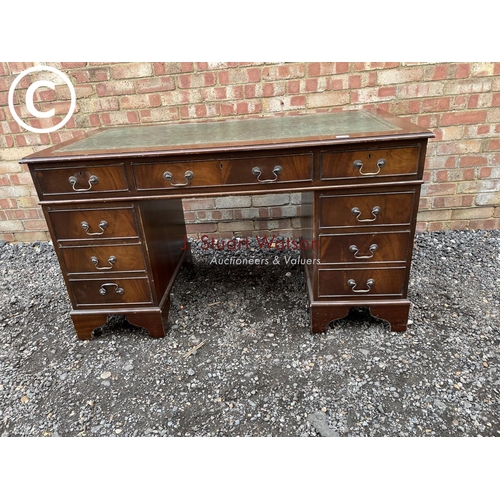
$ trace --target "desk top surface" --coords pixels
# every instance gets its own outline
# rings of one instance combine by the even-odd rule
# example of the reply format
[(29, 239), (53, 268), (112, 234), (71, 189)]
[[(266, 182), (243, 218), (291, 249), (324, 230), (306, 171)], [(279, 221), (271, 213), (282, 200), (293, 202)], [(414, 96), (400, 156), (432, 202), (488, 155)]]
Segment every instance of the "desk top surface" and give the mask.
[(374, 111), (359, 110), (328, 113), (321, 113), (302, 115), (187, 123), (177, 122), (168, 124), (119, 127), (99, 129), (88, 133), (84, 138), (73, 139), (25, 157), (21, 162), (41, 162), (84, 159), (123, 158), (207, 152), (284, 148), (358, 142), (367, 142), (384, 139), (403, 139), (417, 136), (423, 138), (434, 137), (431, 132), (415, 125), (410, 121), (401, 119), (380, 110)]

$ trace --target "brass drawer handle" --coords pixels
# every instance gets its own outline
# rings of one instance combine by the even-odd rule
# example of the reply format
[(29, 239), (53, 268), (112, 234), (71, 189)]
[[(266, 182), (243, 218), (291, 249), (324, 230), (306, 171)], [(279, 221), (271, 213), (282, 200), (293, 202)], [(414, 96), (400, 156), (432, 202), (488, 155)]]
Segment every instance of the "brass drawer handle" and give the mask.
[(68, 180), (71, 185), (73, 190), (77, 192), (88, 191), (92, 189), (93, 185), (97, 185), (99, 181), (97, 176), (95, 175), (91, 175), (88, 182), (89, 182), (89, 186), (88, 188), (84, 188), (76, 189), (75, 186), (77, 184), (78, 180), (76, 176), (70, 176)]
[(376, 244), (372, 244), (369, 248), (370, 255), (358, 255), (359, 250), (358, 249), (356, 245), (352, 245), (349, 247), (349, 251), (353, 253), (354, 253), (354, 258), (359, 259), (369, 259), (373, 257), (374, 256), (374, 252), (378, 249), (378, 245)]
[(85, 221), (81, 221), (81, 226), (85, 231), (87, 235), (102, 235), (109, 224), (104, 220), (100, 222), (98, 227), (101, 229), (101, 232), (97, 232), (91, 233), (88, 232), (90, 227), (88, 223)]
[(169, 181), (172, 186), (175, 187), (184, 187), (189, 185), (191, 181), (194, 177), (194, 173), (189, 170), (185, 172), (184, 176), (186, 180), (186, 182), (182, 184), (178, 183), (172, 183), (173, 175), (171, 172), (167, 171), (164, 172), (163, 176), (165, 180)]
[(386, 160), (384, 159), (379, 159), (376, 164), (377, 168), (377, 172), (364, 172), (362, 171), (363, 167), (364, 166), (362, 161), (360, 160), (356, 160), (353, 162), (353, 166), (359, 170), (360, 175), (369, 176), (374, 176), (378, 174), (379, 174), (381, 168), (383, 168), (386, 164)]
[(107, 270), (112, 269), (117, 260), (118, 259), (114, 256), (110, 256), (108, 259), (108, 263), (111, 265), (108, 267), (100, 267), (98, 266), (99, 262), (97, 257), (93, 256), (90, 259), (93, 264), (94, 264), (96, 269), (101, 270)]
[(274, 174), (274, 178), (272, 179), (265, 179), (263, 180), (259, 178), (262, 174), (262, 170), (257, 166), (252, 168), (252, 174), (257, 177), (257, 180), (262, 183), (271, 183), (277, 181), (279, 175), (282, 171), (283, 170), (281, 166), (278, 165), (273, 168), (272, 173)]
[(114, 286), (115, 288), (115, 293), (120, 295), (124, 294), (124, 289), (120, 287), (119, 286), (118, 284), (114, 283), (106, 283), (102, 284), (99, 290), (99, 293), (102, 295), (106, 295), (107, 293), (107, 289), (104, 287), (110, 286)]
[(354, 207), (351, 209), (351, 213), (356, 216), (357, 221), (360, 222), (371, 222), (376, 220), (381, 211), (381, 209), (379, 206), (375, 206), (371, 211), (372, 216), (374, 217), (371, 219), (359, 219), (360, 215), (361, 215), (361, 211), (358, 207)]
[(359, 290), (355, 289), (357, 285), (356, 281), (354, 279), (350, 279), (347, 281), (347, 285), (351, 287), (352, 291), (356, 293), (367, 293), (371, 291), (371, 287), (375, 284), (375, 280), (373, 279), (368, 279), (366, 282), (367, 289)]

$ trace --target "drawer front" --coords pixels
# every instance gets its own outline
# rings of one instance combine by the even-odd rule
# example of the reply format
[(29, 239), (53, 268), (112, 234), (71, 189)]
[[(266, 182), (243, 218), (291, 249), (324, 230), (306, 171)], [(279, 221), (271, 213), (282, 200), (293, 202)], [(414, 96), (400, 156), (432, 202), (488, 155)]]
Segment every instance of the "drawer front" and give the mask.
[(35, 175), (39, 185), (42, 194), (49, 195), (71, 195), (101, 193), (117, 191), (127, 191), (128, 189), (123, 164), (118, 165), (96, 166), (79, 166), (60, 168), (39, 168), (35, 169)]
[(138, 191), (147, 190), (189, 188), (220, 185), (257, 184), (264, 184), (305, 181), (312, 180), (312, 154), (263, 157), (241, 158), (205, 161), (176, 162), (133, 164), (136, 187)]
[(312, 180), (312, 173), (313, 161), (312, 154), (305, 154), (301, 155), (281, 156), (268, 157), (246, 158), (235, 159), (226, 161), (227, 166), (225, 184), (268, 184), (285, 182), (304, 181)]
[(320, 243), (320, 260), (322, 264), (340, 264), (344, 263), (355, 264), (367, 264), (377, 262), (405, 262), (410, 241), (410, 231), (401, 231), (392, 233), (386, 232), (356, 234), (330, 235), (320, 235), (319, 239)]
[(137, 237), (138, 233), (133, 208), (108, 208), (106, 209), (76, 209), (50, 210), (48, 213), (58, 240), (124, 238)]
[(66, 247), (61, 249), (67, 272), (70, 274), (79, 273), (94, 273), (92, 274), (134, 271), (145, 271), (145, 264), (142, 249), (140, 244), (134, 244), (132, 245), (104, 245), (88, 247)]
[(148, 280), (147, 278), (106, 278), (103, 279), (70, 280), (70, 289), (78, 306), (110, 306), (150, 304), (152, 301)]
[(420, 147), (413, 147), (382, 149), (348, 151), (327, 153), (322, 153), (321, 158), (321, 180), (329, 180), (343, 178), (374, 177), (382, 177), (400, 175), (411, 175), (417, 173)]
[(349, 297), (349, 299), (363, 299), (367, 297), (380, 296), (402, 296), (404, 286), (405, 268), (375, 269), (364, 269), (319, 269), (318, 274), (318, 297)]
[(369, 194), (343, 195), (320, 195), (320, 228), (343, 227), (358, 227), (400, 225), (410, 225), (416, 196), (415, 191)]

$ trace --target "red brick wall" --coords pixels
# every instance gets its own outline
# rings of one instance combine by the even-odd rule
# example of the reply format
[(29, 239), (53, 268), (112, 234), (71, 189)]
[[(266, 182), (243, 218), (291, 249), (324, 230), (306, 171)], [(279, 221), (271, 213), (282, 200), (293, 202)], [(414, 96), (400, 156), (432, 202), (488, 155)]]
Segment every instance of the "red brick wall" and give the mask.
[[(500, 63), (272, 63), (45, 63), (63, 71), (73, 81), (77, 96), (76, 112), (64, 128), (49, 134), (32, 133), (20, 128), (11, 116), (7, 98), (10, 85), (18, 74), (36, 63), (0, 63), (0, 238), (9, 241), (47, 240), (48, 235), (29, 174), (18, 162), (21, 157), (48, 146), (79, 135), (95, 127), (191, 120), (214, 120), (242, 116), (253, 116), (378, 107), (411, 120), (434, 131), (436, 139), (430, 140), (418, 226), (418, 230), (500, 228)], [(299, 225), (300, 199), (298, 195), (281, 194), (273, 196), (262, 196), (185, 200), (186, 219), (191, 234), (243, 235), (276, 231), (286, 235), (297, 235)], [(68, 110), (69, 92), (63, 85), (55, 90), (39, 90), (34, 97), (40, 108), (54, 108), (62, 117)], [(25, 77), (19, 87), (27, 88), (31, 77)], [(38, 119), (27, 120), (34, 126), (41, 126)]]

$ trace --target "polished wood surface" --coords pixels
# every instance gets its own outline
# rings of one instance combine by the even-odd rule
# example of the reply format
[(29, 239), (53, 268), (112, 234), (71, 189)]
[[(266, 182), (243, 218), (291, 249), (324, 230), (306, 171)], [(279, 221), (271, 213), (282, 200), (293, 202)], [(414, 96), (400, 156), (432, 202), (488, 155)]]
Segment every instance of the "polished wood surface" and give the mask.
[(117, 165), (81, 165), (69, 167), (57, 168), (40, 168), (36, 170), (35, 178), (40, 190), (47, 196), (60, 194), (69, 196), (84, 195), (89, 192), (102, 194), (115, 191), (127, 191), (128, 187), (123, 164)]
[(141, 278), (125, 278), (121, 277), (103, 278), (70, 279), (70, 290), (74, 297), (76, 306), (94, 307), (97, 306), (122, 306), (123, 304), (136, 305), (152, 304), (152, 300), (148, 278), (145, 276)]
[(71, 314), (79, 339), (91, 339), (95, 329), (103, 325), (110, 314), (122, 314), (133, 324), (146, 328), (152, 337), (163, 337), (167, 323), (171, 289), (182, 263), (190, 260), (182, 204), (183, 197), (288, 192), (302, 191), (302, 238), (310, 243), (302, 254), (311, 261), (305, 265), (313, 333), (325, 331), (331, 321), (347, 316), (351, 307), (367, 306), (373, 315), (388, 321), (395, 332), (405, 330), (410, 305), (407, 296), (412, 249), (427, 140), (433, 136), (429, 131), (384, 112), (352, 111), (341, 113), (104, 129), (34, 154), (20, 161), (29, 165), (61, 266), (73, 307)]
[(332, 153), (323, 153), (321, 157), (321, 179), (326, 180), (346, 178), (371, 177), (374, 179), (383, 178), (389, 176), (399, 176), (413, 174), (417, 174), (418, 161), (420, 150), (420, 146), (406, 147), (377, 148), (358, 150), (356, 149)]
[(76, 208), (58, 206), (57, 208), (48, 210), (48, 215), (55, 232), (58, 234), (58, 240), (87, 240), (91, 239), (108, 240), (115, 238), (134, 238), (138, 237), (138, 232), (136, 220), (136, 215), (133, 207), (119, 206), (111, 208), (104, 207), (98, 208)]
[(356, 227), (374, 227), (400, 225), (410, 225), (416, 196), (414, 191), (405, 190), (405, 191), (387, 193), (381, 192), (376, 193), (334, 194), (324, 194), (320, 196), (320, 227), (325, 229), (345, 226)]
[(116, 245), (110, 244), (100, 244), (100, 242), (91, 246), (71, 246), (61, 247), (61, 254), (64, 260), (66, 269), (69, 274), (108, 274), (141, 271), (146, 271), (146, 266), (144, 260), (142, 247), (141, 243)]
[(350, 300), (366, 300), (365, 297), (382, 296), (402, 296), (405, 271), (405, 267), (395, 268), (375, 268), (370, 268), (328, 269), (320, 268), (318, 271), (318, 298), (335, 297), (349, 297)]
[[(303, 181), (312, 180), (312, 154), (289, 156), (274, 156), (243, 158), (227, 158), (209, 161), (174, 162), (156, 163), (132, 163), (137, 191), (149, 190), (185, 188), (188, 190), (194, 187), (215, 186), (230, 186), (244, 184), (272, 183), (277, 184), (284, 182)], [(192, 172), (193, 178), (186, 177), (186, 172)], [(256, 168), (260, 169), (260, 174), (253, 172)], [(164, 178), (167, 172), (171, 174), (168, 179)], [(275, 170), (278, 166), (280, 170)]]
[(373, 263), (388, 262), (406, 262), (406, 258), (408, 253), (410, 242), (410, 231), (402, 231), (398, 232), (353, 233), (349, 234), (320, 234), (319, 241), (320, 248), (319, 252), (320, 258), (322, 264), (355, 264), (364, 265)]

